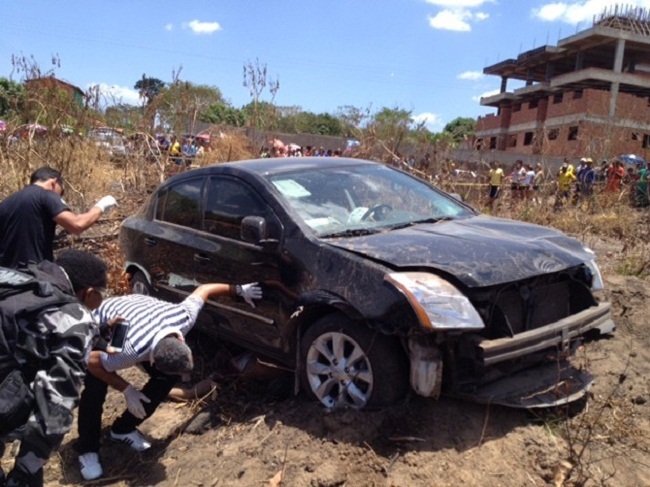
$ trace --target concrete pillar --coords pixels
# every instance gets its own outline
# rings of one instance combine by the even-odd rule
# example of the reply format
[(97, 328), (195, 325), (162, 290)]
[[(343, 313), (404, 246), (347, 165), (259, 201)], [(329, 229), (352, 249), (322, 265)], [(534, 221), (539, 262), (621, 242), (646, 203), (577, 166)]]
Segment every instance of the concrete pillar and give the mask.
[[(625, 47), (625, 39), (617, 39), (616, 51), (614, 61), (613, 72), (619, 75), (622, 71), (622, 69)], [(609, 116), (612, 121), (616, 114), (616, 106), (620, 83), (618, 82), (613, 82), (610, 89), (610, 97)]]

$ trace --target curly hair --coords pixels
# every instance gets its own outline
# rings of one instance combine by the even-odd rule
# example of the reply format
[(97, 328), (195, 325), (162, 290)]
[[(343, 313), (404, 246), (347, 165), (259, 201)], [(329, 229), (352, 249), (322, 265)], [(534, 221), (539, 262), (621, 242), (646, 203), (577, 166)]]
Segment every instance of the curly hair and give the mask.
[(105, 288), (107, 284), (107, 273), (108, 267), (102, 260), (90, 252), (74, 249), (69, 249), (61, 252), (56, 258), (55, 263), (64, 269), (68, 276), (75, 292), (89, 287), (98, 288)]
[(193, 368), (193, 361), (191, 349), (181, 340), (176, 335), (168, 335), (160, 340), (155, 346), (153, 350), (153, 364), (156, 369), (163, 373), (170, 375), (178, 375), (190, 372)]

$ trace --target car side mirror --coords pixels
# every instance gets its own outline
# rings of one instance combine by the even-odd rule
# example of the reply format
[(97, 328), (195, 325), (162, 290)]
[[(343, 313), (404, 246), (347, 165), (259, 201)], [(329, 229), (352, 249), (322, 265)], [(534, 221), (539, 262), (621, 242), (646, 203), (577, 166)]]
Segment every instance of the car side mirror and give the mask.
[(278, 244), (278, 239), (269, 239), (266, 219), (264, 217), (256, 216), (247, 216), (242, 219), (241, 226), (241, 237), (243, 241), (254, 244), (273, 247)]

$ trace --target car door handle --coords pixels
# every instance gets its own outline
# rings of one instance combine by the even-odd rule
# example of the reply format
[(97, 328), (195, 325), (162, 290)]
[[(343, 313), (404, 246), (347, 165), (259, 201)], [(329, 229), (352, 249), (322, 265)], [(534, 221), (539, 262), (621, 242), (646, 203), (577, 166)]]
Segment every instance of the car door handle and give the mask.
[(152, 238), (146, 237), (144, 240), (145, 244), (149, 246), (153, 246), (157, 245), (157, 240)]
[(206, 263), (211, 262), (211, 259), (207, 256), (203, 254), (194, 254), (194, 261), (202, 263)]

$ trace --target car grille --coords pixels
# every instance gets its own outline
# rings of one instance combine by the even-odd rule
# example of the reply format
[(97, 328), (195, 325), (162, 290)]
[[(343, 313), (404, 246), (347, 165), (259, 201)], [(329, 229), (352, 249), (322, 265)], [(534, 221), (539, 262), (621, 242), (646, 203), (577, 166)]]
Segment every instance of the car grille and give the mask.
[(595, 304), (595, 300), (586, 284), (576, 278), (577, 272), (571, 273), (565, 273), (541, 276), (537, 278), (516, 283), (512, 283), (493, 289), (481, 298), (476, 305), (486, 324), (485, 337), (491, 339), (511, 336), (550, 324), (583, 310)]

